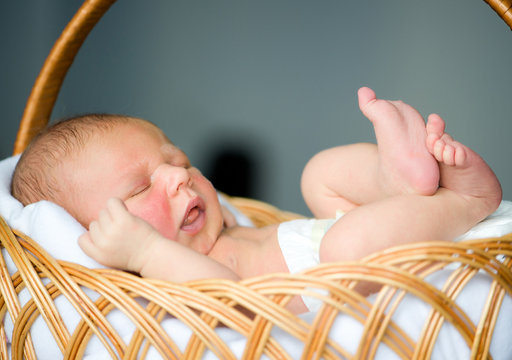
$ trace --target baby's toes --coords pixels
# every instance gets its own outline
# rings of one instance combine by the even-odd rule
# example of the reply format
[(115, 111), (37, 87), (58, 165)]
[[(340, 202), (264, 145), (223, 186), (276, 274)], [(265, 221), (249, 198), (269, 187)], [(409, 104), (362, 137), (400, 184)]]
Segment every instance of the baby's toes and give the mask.
[(436, 134), (440, 137), (444, 134), (445, 128), (445, 123), (443, 119), (437, 114), (430, 114), (427, 119), (426, 128), (427, 134)]
[(455, 149), (455, 154), (454, 161), (456, 166), (463, 166), (466, 164), (467, 156), (466, 147), (459, 143), (455, 143), (454, 145)]
[(455, 147), (451, 144), (447, 144), (445, 143), (444, 149), (442, 155), (442, 159), (444, 160), (439, 160), (442, 162), (447, 165), (451, 166), (455, 165), (455, 153), (456, 155)]
[(447, 133), (443, 133), (441, 137), (442, 140), (447, 144), (453, 143), (454, 141), (452, 137), (452, 136)]
[(444, 161), (443, 157), (445, 146), (446, 148), (446, 143), (441, 139), (437, 139), (433, 144), (431, 153), (439, 163)]
[(428, 151), (432, 154), (434, 154), (434, 149), (436, 142), (440, 139), (440, 135), (439, 135), (435, 133), (429, 133), (426, 138), (426, 144)]

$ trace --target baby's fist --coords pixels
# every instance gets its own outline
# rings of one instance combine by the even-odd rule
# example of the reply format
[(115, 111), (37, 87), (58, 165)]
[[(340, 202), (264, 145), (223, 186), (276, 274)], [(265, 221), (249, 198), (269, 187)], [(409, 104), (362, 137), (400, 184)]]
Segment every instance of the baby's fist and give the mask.
[(108, 200), (106, 208), (100, 211), (98, 219), (92, 222), (89, 227), (89, 231), (81, 236), (78, 241), (79, 245), (85, 253), (103, 265), (136, 272), (140, 271), (140, 265), (143, 261), (139, 259), (143, 253), (142, 249), (147, 248), (151, 241), (152, 235), (155, 231), (151, 226), (143, 220), (129, 213), (125, 205), (120, 199), (113, 198)]

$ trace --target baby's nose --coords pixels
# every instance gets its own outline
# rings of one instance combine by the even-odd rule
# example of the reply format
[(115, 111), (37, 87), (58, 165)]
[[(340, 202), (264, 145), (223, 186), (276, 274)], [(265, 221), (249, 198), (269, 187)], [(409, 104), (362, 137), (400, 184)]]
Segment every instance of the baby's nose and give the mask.
[(188, 170), (182, 167), (178, 167), (166, 164), (162, 164), (155, 170), (152, 177), (154, 182), (161, 182), (165, 188), (168, 196), (171, 197), (175, 195), (179, 191), (182, 186), (190, 186), (191, 182), (191, 178)]

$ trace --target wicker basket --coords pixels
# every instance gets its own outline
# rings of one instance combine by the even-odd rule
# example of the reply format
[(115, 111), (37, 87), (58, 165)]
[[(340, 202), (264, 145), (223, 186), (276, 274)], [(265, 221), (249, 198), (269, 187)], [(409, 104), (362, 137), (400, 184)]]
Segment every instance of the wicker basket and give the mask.
[[(450, 243), (441, 242), (417, 243), (391, 249), (368, 257), (360, 262), (323, 264), (302, 274), (280, 274), (244, 280), (238, 283), (215, 279), (179, 284), (140, 278), (128, 273), (114, 270), (91, 270), (75, 264), (54, 260), (31, 239), (12, 229), (0, 217), (0, 240), (19, 271), (12, 276), (8, 273), (4, 257), (0, 257), (0, 306), (2, 317), (10, 316), (15, 324), (10, 351), (13, 359), (37, 359), (29, 332), (36, 318), (43, 318), (65, 358), (80, 358), (91, 338), (96, 335), (113, 358), (142, 358), (151, 345), (164, 358), (200, 358), (207, 348), (219, 358), (230, 359), (236, 357), (214, 329), (221, 324), (238, 332), (247, 338), (242, 357), (249, 359), (259, 358), (263, 354), (276, 360), (290, 357), (270, 331), (277, 327), (303, 343), (302, 359), (337, 358), (372, 359), (381, 342), (403, 359), (429, 359), (443, 323), (451, 323), (470, 349), (472, 358), (487, 359), (492, 335), (504, 296), (512, 296), (512, 234), (499, 238)], [(51, 52), (35, 84), (24, 113), (15, 146), (15, 153), (23, 151), (33, 135), (46, 125), (66, 73), (87, 34), (115, 0), (87, 0), (66, 28)], [(483, 272), (492, 282), (480, 319), (474, 323), (454, 301), (472, 278)], [(413, 340), (391, 317), (408, 294), (420, 299), (432, 307), (424, 322), (420, 337)], [(243, 211), (259, 226), (295, 218), (295, 214), (283, 212), (269, 205), (254, 200), (234, 198), (230, 201)], [(359, 344), (354, 344), (355, 352), (348, 350), (331, 339), (329, 334), (339, 313), (350, 317), (363, 328)], [(323, 299), (324, 304), (310, 323), (288, 311), (283, 307), (296, 294), (311, 294), (311, 289), (326, 290), (313, 295)], [(183, 351), (162, 328), (160, 321), (169, 316), (179, 319), (193, 331)], [(137, 328), (129, 342), (124, 342), (106, 317), (115, 309), (122, 311)], [(76, 328), (68, 330), (53, 300), (63, 294), (83, 319)], [(384, 285), (372, 303), (352, 289), (361, 281), (372, 281)], [(424, 278), (448, 265), (453, 268), (441, 291), (429, 284)], [(511, 0), (489, 1), (490, 6), (512, 27)], [(18, 297), (22, 289), (28, 289), (31, 299), (23, 306)], [(6, 341), (0, 339), (0, 353), (7, 359), (8, 346)], [(93, 301), (86, 294), (86, 289), (93, 289), (101, 296)], [(143, 307), (136, 299), (147, 299)], [(5, 340), (5, 330), (2, 324), (0, 331)]]

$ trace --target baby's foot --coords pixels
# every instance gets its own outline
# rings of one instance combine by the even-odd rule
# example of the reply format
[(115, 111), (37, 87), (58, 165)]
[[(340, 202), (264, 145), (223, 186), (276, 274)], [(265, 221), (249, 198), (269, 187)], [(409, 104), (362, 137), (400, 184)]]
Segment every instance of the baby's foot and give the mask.
[(486, 216), (496, 209), (500, 202), (502, 197), (502, 193), (501, 186), (495, 174), (485, 161), (475, 152), (468, 147), (459, 142), (455, 141), (450, 135), (444, 132), (445, 126), (444, 120), (438, 115), (433, 114), (429, 116), (426, 128), (427, 130), (427, 147), (431, 153), (439, 163), (440, 175), (440, 186), (455, 192), (470, 200), (476, 200), (473, 208)]
[(427, 134), (422, 116), (412, 107), (400, 101), (390, 101), (377, 99), (374, 91), (368, 88), (361, 88), (358, 93), (360, 110), (373, 124), (377, 140), (379, 155), (381, 183), (385, 192), (389, 195), (408, 193), (424, 195), (433, 195), (437, 189), (439, 184), (439, 168), (437, 162), (427, 148), (426, 144)]

